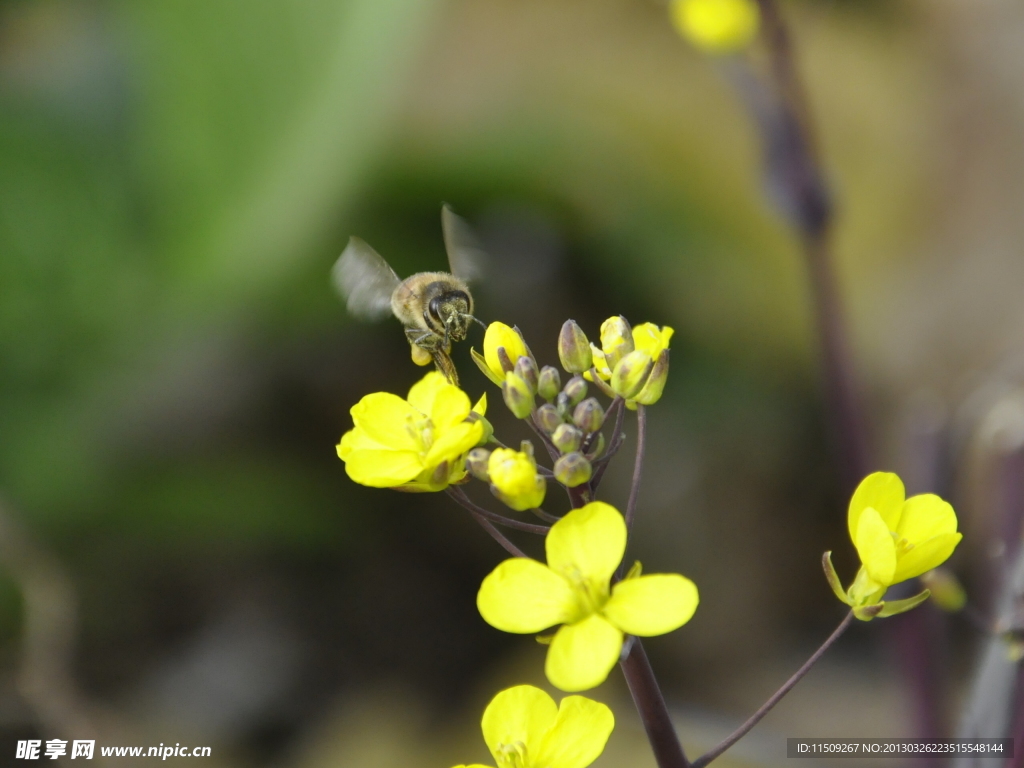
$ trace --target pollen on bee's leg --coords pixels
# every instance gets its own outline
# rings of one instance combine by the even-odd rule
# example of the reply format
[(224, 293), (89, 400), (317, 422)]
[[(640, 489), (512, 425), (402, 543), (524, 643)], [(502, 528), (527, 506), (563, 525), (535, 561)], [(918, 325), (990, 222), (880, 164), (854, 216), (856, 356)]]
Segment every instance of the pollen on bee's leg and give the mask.
[(433, 359), (430, 352), (415, 344), (411, 344), (411, 357), (414, 364), (421, 366), (425, 366), (431, 363)]

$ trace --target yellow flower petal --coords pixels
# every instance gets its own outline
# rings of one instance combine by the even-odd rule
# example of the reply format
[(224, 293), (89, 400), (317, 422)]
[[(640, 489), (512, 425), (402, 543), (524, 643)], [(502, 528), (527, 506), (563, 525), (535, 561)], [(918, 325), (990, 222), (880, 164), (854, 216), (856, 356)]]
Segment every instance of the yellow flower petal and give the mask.
[(696, 609), (699, 601), (697, 588), (692, 581), (678, 574), (653, 574), (625, 580), (615, 585), (611, 597), (602, 612), (609, 621), (625, 633), (644, 637), (664, 634), (678, 628), (689, 621)]
[(423, 420), (425, 416), (403, 399), (391, 393), (377, 392), (364, 397), (350, 410), (356, 427), (371, 439), (390, 449), (398, 451), (417, 451), (421, 447), (409, 425)]
[(586, 768), (601, 754), (614, 727), (615, 722), (612, 712), (606, 705), (581, 696), (568, 696), (561, 701), (555, 723), (544, 739), (533, 764), (553, 768)]
[(433, 408), (434, 399), (442, 389), (451, 386), (445, 377), (437, 371), (431, 371), (409, 389), (408, 402), (423, 414), (430, 415)]
[(878, 584), (887, 586), (892, 584), (897, 562), (896, 544), (889, 528), (874, 507), (868, 507), (860, 513), (857, 531), (854, 542), (862, 563), (871, 579)]
[(905, 498), (904, 484), (896, 474), (887, 472), (876, 472), (867, 476), (858, 486), (851, 499), (848, 512), (848, 529), (852, 540), (856, 540), (860, 514), (868, 507), (874, 508), (882, 518), (890, 530), (894, 529), (900, 517), (900, 510)]
[(480, 764), (474, 764), (467, 766), (464, 765), (456, 766), (453, 768), (492, 768), (491, 766), (487, 766)]
[(377, 450), (359, 450), (349, 455), (345, 462), (345, 470), (349, 477), (357, 483), (371, 487), (386, 488), (398, 486), (415, 478), (424, 468), (418, 453), (407, 451)]
[(545, 735), (558, 720), (558, 709), (553, 699), (545, 691), (530, 685), (519, 685), (500, 692), (492, 700), (485, 711), (481, 722), (485, 743), (500, 766), (503, 762), (503, 747), (521, 744), (525, 749), (531, 764), (540, 765), (531, 758), (541, 749)]
[(481, 615), (487, 623), (502, 631), (525, 634), (538, 632), (570, 619), (577, 610), (574, 594), (566, 580), (539, 562), (526, 558), (515, 558), (504, 561), (484, 579), (477, 597), (477, 606)]
[(337, 447), (338, 457), (347, 462), (349, 456), (355, 451), (362, 450), (389, 450), (389, 448), (368, 437), (361, 429), (354, 428), (343, 435)]
[(499, 380), (504, 380), (506, 372), (502, 365), (497, 352), (498, 348), (504, 348), (510, 363), (514, 366), (520, 356), (530, 356), (525, 343), (516, 330), (500, 322), (492, 322), (486, 329), (484, 341), (484, 357), (487, 367)]
[(468, 395), (460, 389), (452, 385), (448, 385), (438, 390), (429, 414), (436, 430), (442, 432), (465, 420), (469, 415), (471, 407)]
[(654, 324), (647, 322), (633, 328), (632, 332), (635, 348), (647, 352), (651, 357), (656, 359), (662, 351), (668, 348), (670, 340), (675, 330), (668, 326), (661, 328)]
[(485, 391), (481, 396), (475, 405), (473, 406), (472, 411), (480, 416), (485, 416), (487, 409), (487, 396)]
[(673, 0), (671, 7), (672, 18), (679, 32), (695, 46), (713, 53), (725, 53), (742, 49), (751, 42), (757, 33), (760, 16), (758, 7), (753, 0)]
[(483, 424), (479, 422), (464, 422), (454, 426), (436, 438), (434, 443), (429, 450), (424, 460), (425, 467), (435, 467), (444, 461), (453, 462), (478, 444), (483, 433)]
[(611, 577), (621, 561), (625, 551), (627, 532), (624, 518), (614, 507), (602, 502), (591, 502), (583, 507), (570, 512), (558, 522), (554, 524), (545, 541), (548, 565), (554, 570), (571, 580), (583, 579), (606, 591)]
[(932, 494), (922, 494), (909, 498), (904, 502), (898, 522), (893, 529), (899, 537), (905, 539), (912, 544), (926, 541), (940, 535), (956, 533), (957, 527), (957, 518), (951, 505), (936, 495)]
[(914, 547), (899, 558), (893, 578), (894, 584), (920, 575), (936, 567), (946, 561), (951, 555), (962, 537), (961, 533), (946, 533), (914, 545)]
[(586, 690), (601, 684), (619, 659), (623, 637), (623, 633), (598, 614), (593, 614), (582, 621), (559, 629), (552, 641), (546, 658), (545, 671), (550, 682), (560, 689), (571, 692)]

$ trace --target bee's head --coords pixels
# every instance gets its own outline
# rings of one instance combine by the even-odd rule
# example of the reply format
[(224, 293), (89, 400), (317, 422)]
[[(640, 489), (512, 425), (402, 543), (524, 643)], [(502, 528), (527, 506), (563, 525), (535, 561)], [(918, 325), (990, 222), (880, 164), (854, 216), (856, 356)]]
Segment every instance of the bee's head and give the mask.
[(431, 299), (428, 306), (428, 311), (431, 316), (444, 330), (445, 336), (454, 341), (460, 341), (466, 338), (469, 326), (473, 319), (472, 314), (472, 300), (467, 292), (460, 290), (452, 290), (444, 293)]

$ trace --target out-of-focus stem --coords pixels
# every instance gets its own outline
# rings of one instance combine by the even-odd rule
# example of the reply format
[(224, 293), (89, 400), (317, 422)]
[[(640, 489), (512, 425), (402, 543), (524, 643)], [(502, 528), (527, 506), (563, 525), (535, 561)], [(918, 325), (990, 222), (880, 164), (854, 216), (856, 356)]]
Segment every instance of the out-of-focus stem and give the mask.
[(450, 486), (447, 490), (448, 495), (462, 506), (468, 510), (481, 527), (491, 535), (493, 539), (507, 551), (515, 557), (526, 557), (528, 556), (517, 547), (483, 516), (477, 510), (473, 509), (473, 505), (467, 506), (462, 499)]
[(854, 620), (854, 614), (850, 611), (836, 629), (811, 657), (745, 722), (717, 746), (692, 762), (693, 768), (702, 768), (710, 763), (731, 747), (752, 729), (810, 670), (821, 657), (842, 635)]
[[(545, 535), (550, 531), (550, 526), (527, 523), (506, 517), (475, 504), (465, 493), (461, 488), (449, 487), (450, 496), (466, 509), (477, 514), (498, 525), (538, 535)], [(543, 513), (543, 509), (535, 511)]]
[(631, 530), (635, 516), (645, 454), (646, 424), (646, 410), (644, 405), (637, 404), (637, 444), (634, 470), (625, 518), (627, 529)]
[(633, 638), (629, 654), (620, 661), (620, 666), (649, 740), (659, 768), (691, 768), (676, 734), (669, 712), (643, 646), (639, 638)]

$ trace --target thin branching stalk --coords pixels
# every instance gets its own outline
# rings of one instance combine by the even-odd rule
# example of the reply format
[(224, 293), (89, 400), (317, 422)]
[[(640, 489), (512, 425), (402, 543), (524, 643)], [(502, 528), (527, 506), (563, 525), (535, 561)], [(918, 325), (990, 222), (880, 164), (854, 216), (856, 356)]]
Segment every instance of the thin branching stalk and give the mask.
[(702, 768), (717, 758), (732, 746), (751, 730), (807, 673), (828, 649), (842, 636), (854, 619), (854, 615), (851, 610), (839, 625), (817, 651), (745, 722), (717, 746), (692, 762), (693, 768)]
[(645, 455), (646, 425), (646, 411), (645, 406), (637, 404), (637, 445), (633, 476), (625, 518), (627, 529), (631, 530), (635, 515)]
[(498, 525), (538, 535), (546, 535), (550, 529), (550, 526), (531, 524), (512, 519), (486, 509), (474, 503), (461, 488), (449, 487), (449, 495), (466, 509)]
[[(468, 510), (481, 527), (490, 534), (498, 544), (515, 557), (528, 557), (506, 537), (491, 523), (487, 519), (472, 508), (467, 507)], [(460, 505), (465, 506), (456, 494), (455, 495), (450, 487), (447, 491), (450, 496), (457, 501)]]
[(605, 471), (610, 460), (620, 448), (625, 438), (623, 431), (624, 411), (624, 400), (620, 396), (616, 396), (606, 412), (606, 421), (614, 411), (615, 415), (614, 424), (605, 454), (594, 462), (595, 472), (590, 482), (591, 492), (596, 492)]

